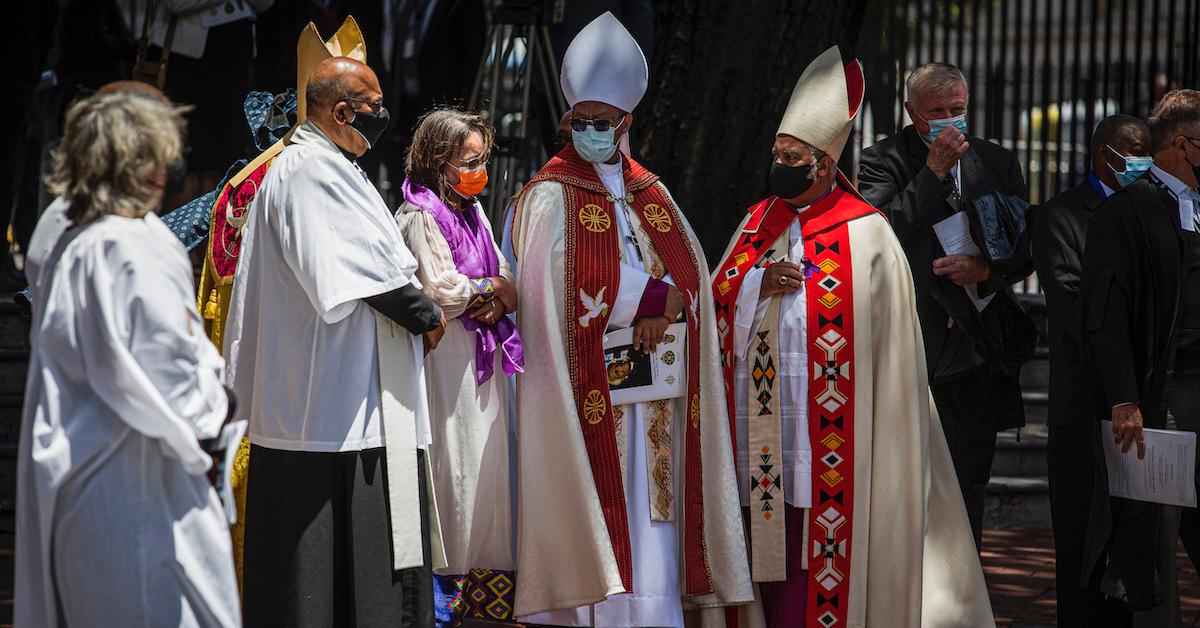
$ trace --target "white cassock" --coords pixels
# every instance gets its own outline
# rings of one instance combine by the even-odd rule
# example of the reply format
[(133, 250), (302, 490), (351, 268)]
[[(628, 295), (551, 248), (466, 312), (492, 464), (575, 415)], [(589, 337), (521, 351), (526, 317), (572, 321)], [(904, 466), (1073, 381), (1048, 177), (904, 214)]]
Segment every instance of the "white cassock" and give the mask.
[[(613, 408), (624, 416), (626, 441), (618, 444), (625, 467), (625, 490), (632, 557), (634, 592), (614, 594), (602, 584), (615, 576), (615, 562), (605, 567), (566, 563), (561, 556), (538, 549), (556, 545), (542, 541), (551, 529), (568, 543), (589, 547), (599, 543), (598, 551), (612, 555), (606, 532), (595, 539), (569, 522), (554, 522), (547, 504), (576, 503), (586, 493), (597, 500), (569, 382), (563, 323), (563, 190), (557, 182), (538, 182), (523, 193), (514, 226), (518, 263), (518, 288), (521, 294), (519, 322), (526, 350), (526, 372), (518, 377), (518, 460), (521, 472), (517, 611), (555, 609), (521, 616), (523, 622), (573, 626), (683, 626), (680, 531), (682, 499), (675, 500), (675, 521), (652, 521), (646, 432), (649, 402)], [(697, 602), (701, 605), (744, 602), (752, 599), (739, 508), (726, 497), (734, 480), (728, 431), (710, 421), (702, 434), (705, 498), (705, 533), (715, 594)], [(610, 329), (632, 326), (650, 274), (650, 256), (628, 238), (635, 230), (624, 210), (613, 211), (623, 247), (619, 289), (609, 321)], [(724, 402), (709, 291), (701, 290), (704, 335), (713, 334), (712, 342), (702, 340), (701, 401), (707, 409)], [(682, 405), (674, 404), (673, 495), (683, 495)], [(595, 164), (599, 178), (616, 199), (626, 194), (620, 162), (613, 164)], [(546, 422), (535, 419), (550, 414), (566, 416), (570, 454), (554, 454), (566, 442)], [(708, 286), (707, 264), (689, 225), (686, 229), (698, 257), (701, 286)], [(604, 528), (597, 505), (571, 506)], [(576, 604), (561, 604), (585, 590), (594, 598), (577, 598)], [(534, 570), (552, 576), (553, 582), (535, 579)]]
[(222, 359), (207, 339), (195, 305), (191, 266), (181, 243), (153, 213), (140, 220), (111, 216), (65, 234), (48, 258), (36, 282), (42, 288), (31, 331), (32, 350), (23, 419), (18, 474), (15, 624), (23, 626), (91, 625), (98, 622), (116, 626), (237, 626), (242, 623), (228, 527), (223, 510), (206, 474), (212, 462), (198, 442), (217, 436), (227, 413), (227, 397), (221, 385)]

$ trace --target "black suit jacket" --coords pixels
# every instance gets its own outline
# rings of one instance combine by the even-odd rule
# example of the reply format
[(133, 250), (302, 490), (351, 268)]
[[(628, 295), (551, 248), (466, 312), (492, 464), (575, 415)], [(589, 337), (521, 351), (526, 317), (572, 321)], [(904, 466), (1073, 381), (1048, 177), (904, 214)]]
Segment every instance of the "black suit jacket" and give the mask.
[(1088, 222), (1103, 199), (1088, 178), (1082, 182), (1052, 198), (1038, 208), (1033, 224), (1033, 255), (1041, 287), (1046, 298), (1050, 355), (1048, 425), (1056, 427), (1094, 427), (1094, 417), (1088, 408), (1087, 386), (1080, 364), (1080, 343), (1081, 327), (1077, 303)]
[[(1110, 418), (1112, 405), (1127, 402), (1139, 403), (1146, 427), (1161, 428), (1166, 424), (1165, 398), (1166, 374), (1173, 358), (1174, 330), (1184, 269), (1184, 250), (1177, 200), (1150, 173), (1109, 197), (1097, 209), (1088, 226), (1078, 302), (1082, 321), (1081, 354), (1094, 420)], [(1107, 554), (1101, 585), (1102, 592), (1140, 608), (1147, 608), (1163, 601), (1161, 579), (1156, 576), (1158, 542), (1174, 543), (1174, 539), (1158, 539), (1162, 507), (1152, 503), (1108, 498), (1107, 474), (1100, 455), (1087, 544), (1085, 572), (1090, 573), (1097, 560)]]
[[(988, 281), (978, 286), (981, 295), (995, 293), (995, 299), (982, 313), (977, 312), (963, 288), (932, 273), (932, 261), (945, 255), (933, 231), (933, 225), (953, 214), (950, 176), (941, 182), (925, 165), (929, 150), (911, 124), (898, 134), (878, 142), (861, 154), (859, 170), (859, 189), (867, 201), (886, 213), (907, 255), (913, 275), (931, 382), (935, 384), (952, 380), (988, 367), (993, 373), (1014, 375), (1032, 350), (1034, 329), (1009, 286), (1032, 273), (1032, 264), (1010, 277), (993, 270)], [(962, 207), (967, 207), (980, 195), (994, 191), (1025, 199), (1028, 192), (1015, 154), (982, 138), (969, 137), (969, 149), (959, 161)], [(1011, 359), (1006, 354), (1019, 349), (1027, 355)]]

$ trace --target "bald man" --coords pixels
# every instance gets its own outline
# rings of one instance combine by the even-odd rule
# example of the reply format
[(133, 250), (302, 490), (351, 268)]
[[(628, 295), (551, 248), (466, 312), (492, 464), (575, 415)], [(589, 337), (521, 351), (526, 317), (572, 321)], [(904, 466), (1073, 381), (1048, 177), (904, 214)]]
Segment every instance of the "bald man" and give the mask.
[(1088, 411), (1087, 383), (1080, 366), (1080, 327), (1077, 300), (1088, 222), (1102, 201), (1140, 176), (1150, 167), (1150, 136), (1147, 124), (1139, 118), (1119, 113), (1102, 120), (1091, 135), (1091, 168), (1083, 181), (1045, 202), (1035, 214), (1033, 229), (1033, 253), (1038, 275), (1047, 301), (1050, 362), (1047, 459), (1051, 493), (1052, 522), (1055, 540), (1058, 625), (1063, 626), (1105, 626), (1120, 614), (1104, 597), (1095, 582), (1088, 586), (1081, 586), (1084, 543), (1094, 479), (1094, 444), (1098, 424)]
[[(305, 90), (309, 114), (265, 175), (246, 224), (225, 339), (233, 386), (248, 417), (253, 467), (247, 490), (243, 596), (246, 626), (432, 625), (432, 577), (427, 536), (423, 542), (424, 464), (412, 445), (427, 444), (427, 417), (410, 407), (406, 451), (390, 446), (405, 428), (394, 429), (389, 404), (419, 387), (422, 335), (427, 349), (437, 343), (442, 322), (440, 310), (420, 292), (414, 273), (416, 265), (386, 204), (354, 160), (376, 145), (389, 119), (375, 75), (365, 64), (346, 58), (331, 58), (316, 67)], [(398, 352), (405, 368), (381, 370)], [(405, 495), (413, 497), (406, 512), (391, 509)], [(403, 336), (401, 345), (387, 344)]]

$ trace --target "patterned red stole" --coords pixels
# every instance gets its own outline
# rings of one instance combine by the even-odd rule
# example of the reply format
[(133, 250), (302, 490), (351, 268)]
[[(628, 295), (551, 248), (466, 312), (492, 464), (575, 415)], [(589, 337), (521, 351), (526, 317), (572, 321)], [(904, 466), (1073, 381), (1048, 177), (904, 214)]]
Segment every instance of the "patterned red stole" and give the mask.
[[(853, 281), (847, 222), (877, 211), (864, 202), (842, 176), (837, 187), (828, 195), (797, 216), (793, 208), (774, 196), (753, 206), (739, 240), (712, 279), (731, 422), (735, 417), (733, 330), (737, 296), (746, 272), (758, 263), (795, 218), (800, 221), (806, 260), (807, 344), (813, 372), (808, 403), (808, 426), (813, 453), (813, 503), (809, 511), (809, 579), (806, 626), (845, 626), (850, 585), (851, 543), (854, 497), (854, 375), (852, 359), (854, 352)], [(782, 485), (776, 484), (777, 493), (782, 496)], [(750, 399), (750, 403), (764, 403), (759, 399)]]
[[(613, 213), (620, 210), (590, 164), (580, 159), (570, 144), (546, 164), (530, 183), (547, 180), (563, 183), (564, 196), (566, 340), (572, 387), (586, 448), (605, 522), (625, 590), (633, 591), (632, 559), (624, 487), (603, 353), (603, 338), (619, 286), (621, 241)], [(699, 372), (700, 368), (698, 303), (700, 290), (698, 262), (681, 219), (681, 215), (655, 176), (629, 157), (624, 158), (624, 178), (630, 207), (638, 214), (652, 245), (684, 298), (688, 327), (687, 415), (684, 454), (684, 543), (685, 594), (692, 596), (711, 593), (712, 586), (704, 540), (703, 493), (700, 442)]]

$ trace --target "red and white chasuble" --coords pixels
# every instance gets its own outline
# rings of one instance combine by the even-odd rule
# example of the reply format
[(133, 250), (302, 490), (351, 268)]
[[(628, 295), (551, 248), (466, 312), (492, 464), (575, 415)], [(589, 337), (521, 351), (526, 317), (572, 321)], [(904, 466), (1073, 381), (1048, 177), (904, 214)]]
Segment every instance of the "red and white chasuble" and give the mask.
[(734, 355), (733, 331), (739, 288), (748, 270), (771, 264), (769, 252), (797, 219), (803, 236), (807, 324), (804, 334), (811, 375), (808, 387), (807, 428), (812, 450), (812, 505), (805, 512), (807, 538), (802, 540), (809, 582), (805, 618), (809, 628), (853, 626), (994, 626), (989, 599), (942, 429), (929, 393), (920, 329), (916, 318), (911, 271), (886, 218), (859, 197), (852, 185), (840, 173), (834, 190), (800, 213), (775, 196), (750, 207), (712, 279), (729, 415), (734, 417), (736, 360), (745, 358), (751, 382), (748, 406), (750, 442), (733, 444), (749, 450), (751, 489), (749, 516), (752, 574), (757, 582), (785, 579), (783, 535), (783, 467), (779, 444), (777, 328), (795, 323), (779, 319), (779, 307), (769, 307), (766, 316), (744, 358)]
[(545, 166), (523, 191), (514, 219), (513, 238), (518, 259), (519, 323), (527, 348), (526, 372), (518, 376), (519, 520), (517, 570), (522, 574), (516, 602), (517, 616), (588, 605), (622, 592), (639, 592), (639, 582), (635, 580), (619, 428), (623, 413), (611, 404), (602, 345), (620, 283), (621, 240), (616, 217), (623, 202), (684, 299), (687, 328), (687, 395), (673, 403), (674, 431), (682, 444), (674, 464), (680, 499), (673, 518), (679, 531), (680, 589), (686, 606), (708, 607), (742, 603), (752, 599), (729, 440), (729, 425), (720, 382), (719, 351), (706, 262), (696, 239), (658, 177), (626, 157), (623, 172), (627, 199), (614, 199), (599, 178), (593, 165), (584, 161), (568, 146)]

